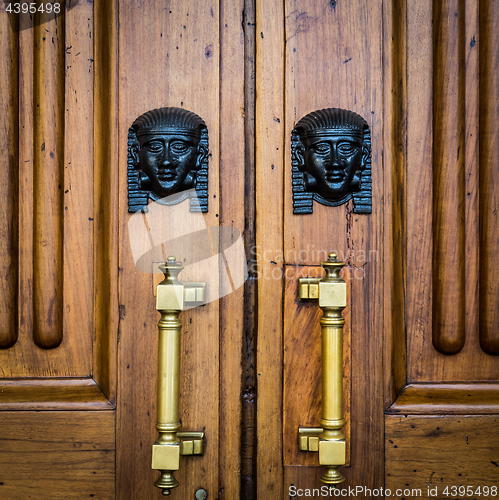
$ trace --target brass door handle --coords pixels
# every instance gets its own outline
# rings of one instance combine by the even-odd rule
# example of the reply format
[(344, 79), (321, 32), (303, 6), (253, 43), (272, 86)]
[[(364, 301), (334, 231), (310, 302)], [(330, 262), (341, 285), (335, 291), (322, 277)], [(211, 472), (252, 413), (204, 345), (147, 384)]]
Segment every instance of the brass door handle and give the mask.
[(157, 422), (156, 426), (158, 437), (153, 445), (152, 456), (152, 469), (160, 470), (160, 476), (153, 484), (162, 489), (163, 495), (170, 495), (170, 489), (180, 486), (173, 473), (180, 467), (180, 455), (203, 454), (204, 442), (204, 432), (179, 432), (181, 425), (179, 417), (179, 405), (181, 333), (181, 322), (179, 318), (180, 312), (188, 306), (203, 305), (205, 301), (205, 283), (183, 283), (178, 280), (178, 275), (184, 267), (177, 263), (175, 257), (168, 257), (166, 264), (159, 266), (161, 270), (165, 275), (165, 279), (157, 286), (157, 299), (156, 308), (162, 314), (158, 324), (159, 341), (158, 346)]
[(330, 253), (327, 261), (322, 263), (326, 275), (323, 279), (313, 278), (299, 278), (299, 301), (317, 301), (323, 313), (320, 323), (322, 327), (322, 409), (321, 428), (299, 428), (299, 450), (304, 451), (318, 451), (320, 464), (326, 466), (325, 472), (321, 478), (322, 482), (331, 486), (343, 482), (344, 478), (337, 469), (346, 463), (346, 448), (345, 437), (342, 433), (342, 429), (345, 423), (343, 417), (343, 326), (345, 322), (341, 314), (346, 305), (346, 284), (339, 274), (341, 269), (345, 264), (339, 261), (335, 253)]

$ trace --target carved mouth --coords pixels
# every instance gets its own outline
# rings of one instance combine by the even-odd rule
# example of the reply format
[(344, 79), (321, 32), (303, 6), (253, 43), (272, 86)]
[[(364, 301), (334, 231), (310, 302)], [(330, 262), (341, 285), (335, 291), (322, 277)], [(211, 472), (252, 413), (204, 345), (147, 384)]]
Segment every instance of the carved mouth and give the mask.
[(342, 173), (338, 172), (333, 172), (331, 173), (327, 173), (326, 176), (326, 180), (329, 182), (336, 182), (343, 181), (345, 177), (346, 176)]
[(177, 174), (176, 174), (175, 170), (166, 170), (158, 172), (158, 179), (161, 181), (171, 181), (175, 179)]

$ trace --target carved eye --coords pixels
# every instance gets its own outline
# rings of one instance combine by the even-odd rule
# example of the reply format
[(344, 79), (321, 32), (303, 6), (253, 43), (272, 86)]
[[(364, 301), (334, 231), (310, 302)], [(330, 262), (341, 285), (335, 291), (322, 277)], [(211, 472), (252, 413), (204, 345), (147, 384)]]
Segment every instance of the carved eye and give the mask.
[(343, 142), (338, 145), (338, 152), (343, 156), (350, 156), (354, 154), (358, 151), (358, 147), (353, 144), (349, 142)]
[(154, 142), (150, 142), (147, 146), (148, 150), (153, 153), (158, 153), (162, 152), (163, 148), (163, 146), (161, 142), (156, 141)]
[(175, 141), (170, 144), (171, 151), (174, 153), (179, 154), (184, 154), (189, 150), (190, 146), (187, 144), (183, 142), (179, 141)]
[(314, 146), (314, 149), (317, 154), (324, 155), (329, 154), (331, 149), (329, 144), (327, 143), (319, 143)]

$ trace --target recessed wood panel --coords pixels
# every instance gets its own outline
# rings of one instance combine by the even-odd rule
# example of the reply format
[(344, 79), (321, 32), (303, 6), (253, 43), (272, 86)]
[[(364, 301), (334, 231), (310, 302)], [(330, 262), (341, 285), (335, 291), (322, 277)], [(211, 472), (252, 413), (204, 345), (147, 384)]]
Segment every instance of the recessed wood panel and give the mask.
[(115, 412), (62, 412), (58, 411), (32, 412), (16, 411), (14, 412), (0, 412), (0, 425), (5, 431), (0, 438), (0, 497), (11, 500), (20, 500), (32, 497), (48, 500), (74, 499), (79, 500), (92, 497), (109, 499), (114, 498), (115, 484)]
[(0, 182), (0, 196), (2, 200), (1, 217), (3, 222), (0, 231), (0, 349), (10, 348), (17, 341), (18, 333), (17, 316), (18, 258), (18, 241), (19, 211), (18, 198), (19, 180), (18, 176), (19, 144), (19, 103), (18, 75), (19, 65), (19, 49), (18, 34), (11, 29), (8, 15), (0, 17), (0, 48), (0, 71), (3, 76), (0, 88), (0, 142), (4, 148), (0, 159), (2, 175)]
[[(452, 496), (451, 486), (472, 486), (473, 494), (455, 492), (454, 497), (493, 498), (490, 488), (499, 484), (497, 469), (497, 451), (499, 447), (498, 417), (494, 416), (471, 417), (467, 416), (405, 416), (387, 416), (385, 420), (385, 440), (386, 454), (385, 489), (390, 489), (394, 497), (396, 489), (414, 490), (416, 493), (397, 495), (409, 498), (447, 498), (444, 488), (448, 487), (448, 493)], [(483, 489), (486, 485), (489, 489), (487, 495)], [(428, 494), (428, 488), (437, 494)], [(479, 486), (480, 494), (476, 493)], [(420, 495), (415, 490), (421, 490)]]
[[(483, 349), (483, 339), (485, 323), (495, 317), (494, 287), (489, 280), (487, 249), (494, 238), (494, 225), (483, 222), (494, 214), (493, 181), (495, 174), (478, 172), (489, 156), (486, 144), (491, 144), (484, 119), (495, 104), (497, 91), (490, 90), (489, 104), (477, 107), (495, 74), (490, 65), (478, 71), (479, 46), (485, 37), (478, 36), (478, 2), (454, 3), (437, 3), (429, 1), (408, 6), (407, 77), (408, 92), (407, 115), (406, 184), (407, 213), (405, 222), (407, 249), (407, 285), (405, 293), (408, 380), (416, 382), (433, 381), (494, 381), (499, 377), (499, 365), (496, 358)], [(401, 360), (393, 359), (394, 367)], [(480, 145), (477, 136), (480, 128)]]
[(17, 298), (12, 296), (10, 308), (15, 312), (18, 307), (18, 340), (14, 346), (0, 352), (0, 372), (3, 377), (73, 376), (88, 377), (92, 374), (92, 351), (94, 288), (93, 276), (94, 262), (94, 226), (93, 185), (101, 180), (93, 177), (93, 4), (81, 3), (62, 16), (47, 16), (47, 22), (19, 31), (19, 50), (19, 155), (18, 174), (19, 182), (18, 209), (15, 198), (11, 200), (11, 224), (18, 224), (19, 245), (10, 252), (16, 262), (18, 275)]
[(446, 355), (456, 354), (463, 348), (465, 341), (465, 249), (464, 235), (465, 195), (465, 147), (464, 139), (465, 125), (465, 83), (464, 60), (465, 6), (463, 2), (450, 0), (434, 2), (433, 17), (433, 68), (433, 122), (434, 126), (433, 187), (433, 258), (431, 264), (433, 275), (433, 299), (432, 336), (434, 348)]
[(492, 355), (499, 355), (499, 278), (495, 258), (499, 244), (498, 208), (499, 208), (498, 186), (499, 178), (499, 140), (497, 124), (497, 118), (499, 111), (499, 36), (499, 7), (496, 2), (480, 1), (480, 23), (479, 27), (480, 59), (480, 81), (479, 85), (480, 107), (480, 212), (480, 344), (484, 351)]
[[(320, 319), (323, 314), (317, 302), (305, 303), (298, 303), (298, 278), (303, 277), (315, 277), (322, 278), (324, 273), (321, 267), (285, 266), (284, 328), (283, 341), (284, 360), (283, 383), (284, 452), (283, 457), (284, 465), (302, 466), (318, 464), (318, 453), (298, 451), (298, 427), (319, 427), (322, 414), (322, 348)], [(345, 320), (343, 332), (343, 416), (345, 424), (342, 430), (347, 442), (347, 466), (349, 465), (351, 444), (350, 427), (352, 415), (350, 410), (351, 402), (351, 291), (352, 277), (350, 268), (343, 268), (342, 275), (347, 284), (347, 305), (342, 314)]]
[(33, 125), (33, 189), (32, 198), (33, 216), (33, 342), (42, 349), (53, 349), (59, 346), (63, 339), (63, 247), (64, 221), (63, 204), (64, 180), (64, 129), (65, 59), (65, 38), (66, 20), (64, 16), (51, 15), (49, 21), (34, 27), (33, 50), (34, 57), (33, 72)]

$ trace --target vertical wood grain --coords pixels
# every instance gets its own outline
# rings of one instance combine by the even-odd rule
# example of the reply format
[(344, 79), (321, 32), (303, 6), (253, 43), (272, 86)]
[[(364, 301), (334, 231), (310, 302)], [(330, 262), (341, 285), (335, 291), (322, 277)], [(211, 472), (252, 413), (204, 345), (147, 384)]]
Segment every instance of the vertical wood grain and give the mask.
[(245, 0), (243, 19), (245, 38), (245, 151), (246, 190), (245, 195), (245, 225), (244, 238), (248, 267), (248, 278), (245, 284), (244, 297), (244, 310), (245, 318), (242, 357), (242, 417), (241, 440), (241, 500), (252, 500), (255, 496), (256, 479), (255, 472), (255, 458), (256, 452), (255, 433), (256, 397), (256, 355), (257, 293), (255, 250), (256, 225), (255, 216), (256, 205), (255, 180), (255, 76), (256, 16), (254, 0)]
[(465, 33), (463, 42), (465, 55), (465, 224), (465, 311), (465, 333), (467, 342), (475, 345), (478, 351), (479, 325), (479, 256), (480, 249), (479, 226), (479, 76), (478, 27), (479, 9), (478, 0), (466, 0), (465, 7)]
[(255, 133), (256, 147), (255, 155), (256, 177), (255, 185), (256, 203), (256, 233), (258, 276), (257, 358), (256, 365), (257, 374), (256, 459), (256, 498), (272, 498), (279, 500), (283, 498), (282, 435), (282, 336), (283, 264), (282, 254), (283, 244), (283, 184), (284, 168), (282, 147), (284, 126), (284, 6), (280, 1), (270, 2), (257, 0), (256, 5), (256, 69)]
[(432, 315), (433, 251), (433, 226), (432, 222), (433, 190), (433, 109), (432, 104), (433, 56), (432, 4), (431, 0), (426, 0), (416, 3), (407, 3), (407, 93), (408, 97), (407, 150), (407, 289), (406, 308), (408, 360), (408, 380), (418, 379), (422, 371), (423, 360), (420, 352), (426, 332), (430, 332)]
[(114, 499), (115, 477), (115, 416), (113, 411), (40, 411), (36, 412), (20, 411), (1, 411), (0, 416), (0, 425), (5, 431), (0, 438), (0, 494), (4, 499), (21, 500), (26, 498), (53, 499), (74, 499), (93, 498)]
[[(120, 315), (118, 348), (119, 392), (120, 396), (117, 409), (117, 498), (162, 498), (161, 491), (153, 485), (159, 473), (151, 469), (151, 448), (155, 439), (157, 356), (157, 323), (159, 318), (153, 293), (153, 275), (139, 271), (135, 266), (129, 241), (139, 236), (129, 234), (128, 225), (126, 174), (128, 129), (135, 119), (146, 111), (164, 106), (182, 107), (194, 112), (204, 119), (208, 129), (210, 157), (209, 162), (209, 212), (202, 217), (207, 226), (218, 226), (220, 217), (220, 187), (219, 166), (220, 154), (220, 20), (219, 3), (215, 1), (196, 3), (174, 0), (165, 5), (154, 2), (121, 0), (118, 4), (119, 75), (118, 79), (119, 181), (119, 299)], [(180, 415), (183, 430), (204, 431), (206, 444), (204, 456), (182, 457), (181, 470), (175, 475), (181, 486), (171, 493), (179, 498), (193, 498), (196, 488), (205, 488), (210, 498), (218, 495), (219, 467), (219, 378), (220, 361), (219, 300), (182, 313), (182, 347), (180, 401)], [(179, 278), (185, 281), (203, 281), (203, 275), (191, 276), (182, 271)], [(192, 220), (193, 214), (187, 211), (185, 215), (186, 225)], [(176, 255), (180, 261), (189, 255)]]
[(94, 120), (94, 191), (93, 196), (95, 213), (93, 222), (94, 226), (94, 315), (95, 319), (93, 352), (94, 360), (93, 376), (109, 399), (113, 401), (116, 397), (116, 339), (118, 332), (118, 177), (118, 87), (117, 0), (94, 3), (94, 80), (93, 84), (94, 100), (93, 116)]
[[(485, 352), (480, 344), (483, 340), (483, 324), (495, 315), (496, 304), (487, 306), (484, 297), (494, 297), (494, 288), (485, 269), (494, 267), (485, 248), (493, 248), (494, 223), (490, 228), (484, 223), (484, 216), (495, 218), (493, 205), (488, 204), (494, 197), (493, 182), (498, 173), (483, 173), (485, 143), (492, 144), (496, 125), (489, 125), (492, 135), (483, 132), (484, 118), (497, 104), (497, 88), (490, 87), (496, 72), (483, 69), (494, 60), (492, 55), (485, 58), (480, 43), (494, 36), (482, 36), (478, 29), (479, 16), (481, 29), (495, 16), (486, 10), (478, 15), (478, 3), (473, 0), (440, 11), (446, 4), (420, 3), (408, 6), (407, 71), (408, 78), (407, 147), (407, 270), (406, 315), (408, 380), (416, 382), (433, 381), (479, 381), (496, 380), (499, 375), (499, 366), (494, 358)], [(433, 328), (438, 338), (439, 318), (448, 318), (455, 324), (441, 349), (445, 354), (436, 350), (431, 341)], [(450, 355), (463, 341), (467, 339), (457, 354)], [(432, 28), (433, 14), (438, 15), (434, 21), (440, 28)], [(433, 42), (433, 36), (443, 36), (443, 40)], [(438, 130), (433, 140), (433, 122)], [(445, 256), (454, 263), (449, 269)], [(486, 307), (493, 312), (488, 315), (483, 312)], [(447, 30), (447, 36), (438, 34)], [(442, 171), (442, 161), (447, 162)]]
[[(382, 2), (321, 2), (288, 0), (286, 4), (286, 77), (285, 156), (284, 259), (288, 265), (317, 265), (327, 258), (328, 252), (336, 250), (340, 258), (346, 262), (352, 274), (351, 291), (349, 299), (351, 306), (351, 357), (352, 377), (350, 395), (351, 399), (350, 440), (351, 451), (350, 466), (339, 469), (350, 484), (379, 484), (383, 476), (382, 442), (383, 409), (382, 338), (384, 330), (383, 319), (383, 224), (385, 203), (383, 189), (384, 178), (382, 154), (383, 147), (383, 36)], [(309, 112), (327, 107), (338, 107), (351, 110), (363, 116), (369, 125), (372, 138), (372, 158), (373, 214), (353, 214), (353, 202), (337, 207), (327, 207), (314, 201), (313, 215), (293, 215), (291, 180), (291, 132), (297, 121)], [(314, 474), (310, 473), (310, 487), (314, 486)], [(284, 484), (284, 495), (289, 495), (288, 484)], [(375, 457), (368, 464), (363, 458), (367, 456)], [(292, 348), (285, 344), (284, 350)]]
[(385, 314), (384, 321), (386, 335), (384, 339), (386, 364), (385, 375), (385, 408), (392, 404), (407, 382), (407, 344), (405, 324), (406, 265), (407, 249), (407, 237), (405, 221), (406, 213), (406, 199), (407, 107), (407, 2), (398, 0), (388, 0), (383, 6), (384, 40), (384, 124), (385, 192), (384, 253), (386, 266), (389, 271), (384, 273), (385, 301)]
[[(245, 90), (244, 84), (245, 64), (245, 48), (244, 31), (242, 25), (243, 20), (244, 0), (221, 0), (220, 5), (220, 196), (220, 223), (223, 228), (233, 228), (243, 234), (245, 227)], [(244, 286), (221, 298), (220, 311), (220, 392), (219, 491), (218, 498), (230, 500), (239, 497), (241, 488), (241, 363), (244, 320)], [(225, 282), (222, 286), (231, 286)]]
[(0, 160), (0, 167), (2, 174), (0, 181), (0, 196), (2, 203), (0, 214), (3, 223), (0, 229), (0, 349), (5, 349), (11, 347), (16, 343), (18, 336), (17, 320), (18, 316), (17, 306), (18, 268), (18, 236), (19, 214), (18, 196), (19, 182), (18, 172), (19, 150), (19, 111), (18, 100), (19, 96), (18, 81), (19, 59), (18, 51), (19, 47), (18, 34), (13, 31), (10, 24), (9, 16), (3, 14), (0, 18), (0, 70), (3, 80), (0, 89), (0, 140), (3, 150)]
[[(322, 338), (320, 320), (323, 314), (317, 302), (305, 303), (298, 303), (298, 279), (302, 277), (322, 278), (324, 274), (323, 267), (287, 266), (285, 274), (284, 324), (283, 330), (284, 334), (283, 385), (283, 425), (284, 429), (283, 460), (285, 466), (297, 466), (318, 465), (318, 453), (301, 452), (298, 448), (298, 427), (319, 427), (322, 414)], [(346, 441), (346, 466), (350, 466), (351, 444), (351, 424), (352, 420), (351, 405), (352, 382), (351, 363), (351, 299), (341, 314), (345, 320), (343, 335), (343, 415), (345, 426), (341, 429)], [(351, 298), (351, 287), (353, 279), (351, 268), (345, 267), (342, 271), (342, 276), (347, 285), (347, 297)]]
[[(33, 172), (34, 165), (33, 158), (33, 78), (33, 29), (27, 29), (19, 32), (19, 176), (19, 275), (18, 296), (19, 318), (18, 322), (19, 338), (17, 343), (11, 351), (17, 351), (25, 341), (30, 347), (35, 347), (32, 334), (33, 316), (33, 286), (28, 285), (33, 282)], [(24, 374), (23, 367), (18, 367), (16, 362), (18, 358), (13, 352), (11, 357), (4, 358), (0, 369), (3, 377)]]
[(93, 89), (94, 82), (93, 63), (93, 5), (87, 2), (67, 11), (65, 15), (65, 43), (64, 58), (65, 62), (64, 131), (64, 162), (63, 225), (64, 229), (63, 244), (63, 284), (64, 324), (65, 340), (74, 352), (78, 351), (80, 359), (87, 368), (89, 376), (92, 359), (92, 337), (94, 321), (94, 202), (94, 184), (98, 183), (100, 179), (94, 179), (93, 146), (93, 106), (94, 102)]
[[(92, 374), (93, 231), (92, 189), (93, 185), (92, 122), (93, 94), (93, 4), (80, 3), (56, 19), (42, 18), (40, 26), (23, 29), (19, 33), (19, 227), (18, 341), (12, 348), (0, 351), (0, 373), (5, 377), (88, 377)], [(56, 341), (65, 338), (57, 348), (41, 348), (33, 341), (40, 331), (40, 322), (48, 324), (51, 315), (60, 319), (59, 326), (51, 330)], [(44, 304), (48, 307), (46, 319), (38, 306)], [(46, 198), (42, 188), (53, 198)], [(56, 284), (63, 288), (50, 290)], [(51, 297), (54, 301), (43, 302)]]
[(464, 70), (464, 45), (465, 9), (464, 3), (456, 0), (434, 1), (433, 20), (434, 54), (433, 95), (434, 152), (433, 163), (433, 311), (432, 332), (433, 344), (438, 351), (444, 354), (455, 354), (463, 348), (465, 340), (465, 284), (464, 280), (465, 260), (464, 234), (465, 184), (464, 173), (465, 159), (464, 136), (465, 89)]
[(64, 179), (64, 84), (65, 21), (64, 16), (51, 16), (52, 20), (34, 27), (34, 79), (33, 96), (34, 100), (33, 165), (33, 318), (33, 339), (37, 346), (46, 349), (53, 349), (61, 344), (63, 336), (63, 237), (64, 224), (63, 201)]
[(483, 1), (479, 2), (480, 14), (479, 38), (480, 48), (480, 173), (480, 337), (480, 344), (485, 353), (499, 355), (499, 272), (497, 268), (497, 253), (499, 246), (498, 210), (499, 206), (499, 135), (497, 123), (499, 112), (499, 5), (497, 1)]

